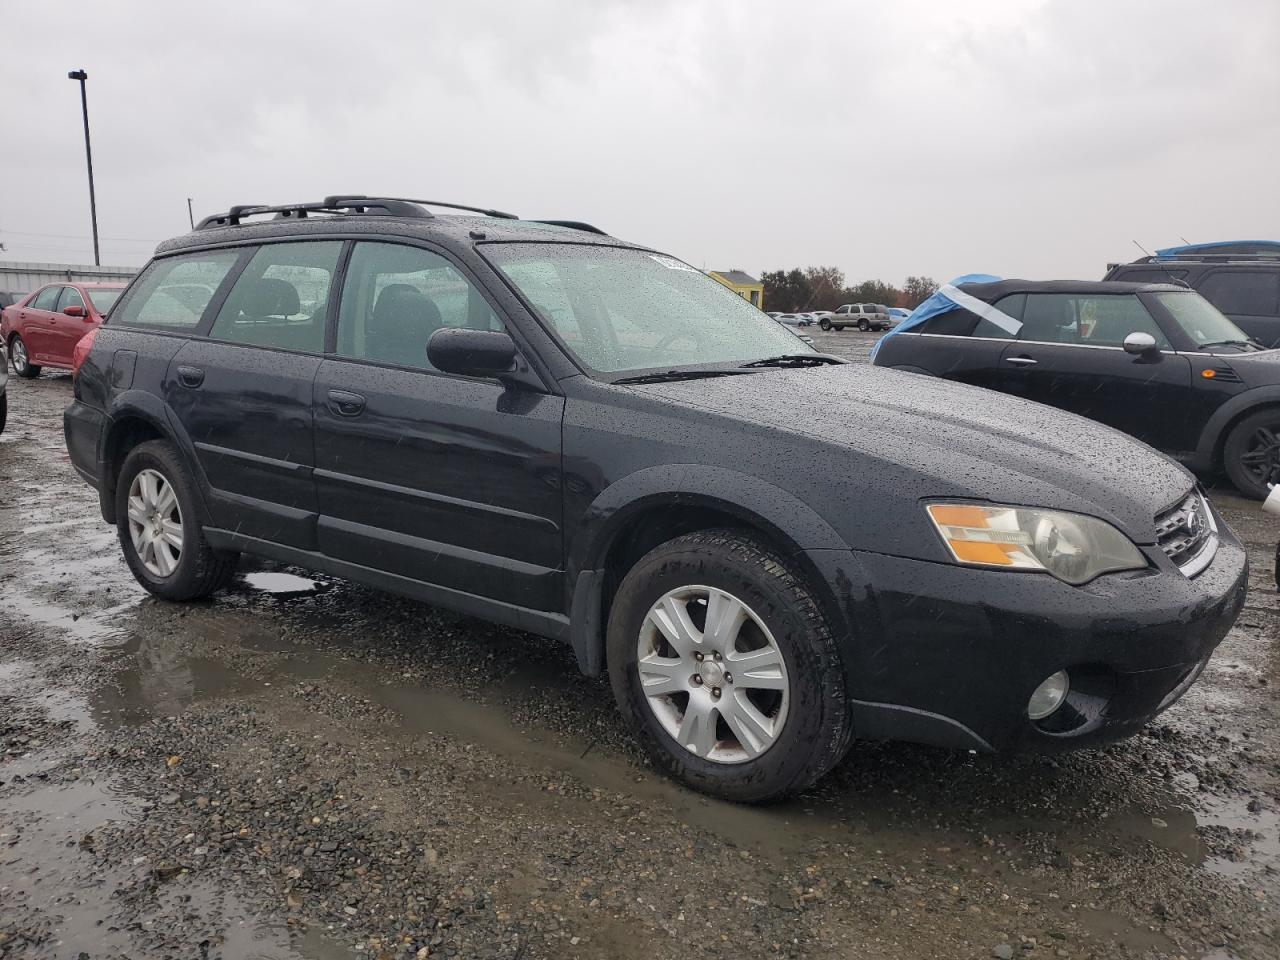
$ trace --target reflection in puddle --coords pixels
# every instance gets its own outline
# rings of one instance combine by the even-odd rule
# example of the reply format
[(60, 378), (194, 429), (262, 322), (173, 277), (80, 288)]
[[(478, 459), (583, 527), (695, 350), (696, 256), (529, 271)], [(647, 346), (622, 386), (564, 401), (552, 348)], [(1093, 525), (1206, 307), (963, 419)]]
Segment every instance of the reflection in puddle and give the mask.
[(282, 598), (288, 598), (307, 595), (327, 589), (329, 584), (325, 582), (277, 571), (257, 571), (243, 574), (243, 579), (253, 589)]

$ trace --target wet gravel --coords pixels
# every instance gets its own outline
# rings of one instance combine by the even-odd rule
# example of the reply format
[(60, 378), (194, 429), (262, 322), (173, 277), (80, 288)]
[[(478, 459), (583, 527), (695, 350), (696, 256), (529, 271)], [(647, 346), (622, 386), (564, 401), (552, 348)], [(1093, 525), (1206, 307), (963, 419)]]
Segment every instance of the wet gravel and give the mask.
[[(1271, 958), (1280, 955), (1280, 727), (1277, 605), (1270, 564), (1280, 525), (1223, 490), (1213, 495), (1252, 550), (1252, 587), (1245, 613), (1191, 693), (1133, 740), (1104, 749), (1049, 757), (987, 757), (899, 744), (858, 744), (834, 774), (802, 798), (768, 810), (730, 806), (688, 792), (648, 770), (614, 713), (607, 684), (579, 677), (567, 647), (275, 564), (247, 563), (234, 587), (210, 602), (179, 606), (152, 601), (131, 580), (90, 490), (73, 475), (61, 441), (61, 410), (71, 396), (69, 378), (49, 373), (34, 382), (10, 380), (10, 422), (0, 446), (0, 957), (338, 958), (433, 957)], [(820, 348), (864, 360), (875, 335), (814, 332)]]

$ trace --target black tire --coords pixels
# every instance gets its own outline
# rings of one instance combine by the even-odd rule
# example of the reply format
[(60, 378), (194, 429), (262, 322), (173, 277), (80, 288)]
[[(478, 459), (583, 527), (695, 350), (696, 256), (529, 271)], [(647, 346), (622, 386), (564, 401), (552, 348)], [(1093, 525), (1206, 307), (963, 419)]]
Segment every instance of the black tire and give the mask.
[[(157, 440), (140, 444), (129, 452), (120, 471), (116, 492), (117, 531), (126, 561), (138, 582), (157, 597), (173, 601), (186, 601), (205, 597), (227, 584), (235, 572), (238, 553), (212, 549), (201, 530), (195, 484), (187, 467), (173, 446), (166, 441)], [(183, 543), (174, 569), (166, 576), (160, 576), (148, 569), (133, 544), (129, 526), (129, 494), (134, 478), (145, 469), (155, 470), (173, 488), (180, 512)]]
[(29, 359), (19, 364), (18, 358), (14, 354), (14, 344), (21, 344), (23, 357), (29, 357), (25, 343), (16, 332), (9, 340), (9, 356), (16, 375), (25, 379), (32, 379), (38, 377), (43, 367), (29, 363)]
[(858, 329), (862, 332), (867, 332), (870, 328), (869, 322), (865, 318), (858, 320)]
[(827, 318), (823, 318), (819, 324), (820, 328), (824, 331), (829, 331), (832, 327), (831, 321)]
[(7, 422), (7, 393), (0, 392), (0, 433), (3, 433), (5, 427)]
[(1239, 492), (1245, 496), (1259, 500), (1265, 499), (1270, 491), (1267, 483), (1280, 483), (1280, 406), (1259, 411), (1244, 418), (1232, 429), (1224, 444), (1223, 463), (1226, 473)]
[[(676, 538), (651, 550), (627, 573), (615, 595), (608, 622), (607, 648), (609, 676), (620, 711), (655, 764), (670, 775), (705, 793), (736, 802), (759, 803), (777, 800), (811, 786), (841, 760), (850, 745), (852, 729), (840, 656), (828, 625), (808, 587), (782, 557), (751, 536), (724, 529), (702, 531)], [(752, 759), (729, 763), (702, 758), (679, 744), (656, 717), (642, 689), (638, 669), (640, 632), (651, 608), (669, 592), (691, 584), (723, 590), (744, 602), (771, 631), (786, 668), (789, 702), (786, 718), (772, 745)]]

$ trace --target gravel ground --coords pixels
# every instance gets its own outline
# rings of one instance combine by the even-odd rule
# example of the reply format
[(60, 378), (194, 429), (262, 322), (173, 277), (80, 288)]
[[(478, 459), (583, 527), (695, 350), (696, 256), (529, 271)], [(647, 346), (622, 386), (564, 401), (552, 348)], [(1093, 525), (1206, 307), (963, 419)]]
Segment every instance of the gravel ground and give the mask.
[[(35, 381), (10, 380), (10, 420), (0, 450), (0, 958), (644, 957), (1041, 958), (1273, 958), (1280, 954), (1280, 729), (1277, 607), (1270, 564), (1280, 525), (1224, 490), (1213, 496), (1252, 549), (1253, 587), (1244, 615), (1189, 695), (1130, 742), (1051, 758), (979, 756), (898, 744), (857, 744), (833, 775), (800, 800), (763, 810), (721, 804), (679, 788), (647, 769), (615, 715), (607, 685), (578, 676), (567, 647), (289, 568), (247, 562), (235, 587), (207, 603), (178, 606), (152, 600), (130, 578), (92, 494), (71, 471), (60, 433), (70, 378), (50, 373)], [(864, 360), (876, 335), (814, 332), (819, 348)]]

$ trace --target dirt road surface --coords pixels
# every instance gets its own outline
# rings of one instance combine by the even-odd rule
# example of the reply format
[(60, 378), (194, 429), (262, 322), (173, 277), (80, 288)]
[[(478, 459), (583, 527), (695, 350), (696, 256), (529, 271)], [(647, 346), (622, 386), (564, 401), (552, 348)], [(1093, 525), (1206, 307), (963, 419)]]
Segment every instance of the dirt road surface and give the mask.
[[(72, 472), (63, 445), (60, 414), (72, 395), (69, 376), (47, 373), (36, 381), (10, 380), (10, 424), (0, 439), (0, 958), (109, 958), (731, 958), (1260, 958), (1280, 958), (1280, 708), (1280, 633), (1271, 564), (1280, 524), (1223, 490), (1213, 497), (1251, 548), (1253, 587), (1243, 616), (1190, 694), (1136, 738), (1110, 748), (1051, 757), (990, 757), (897, 744), (860, 743), (816, 790), (781, 807), (742, 808), (707, 800), (649, 771), (616, 716), (607, 684), (579, 677), (567, 647), (289, 568), (247, 561), (235, 586), (210, 602), (179, 606), (153, 600), (132, 581), (92, 493)], [(863, 359), (875, 336), (818, 333), (819, 347)]]

